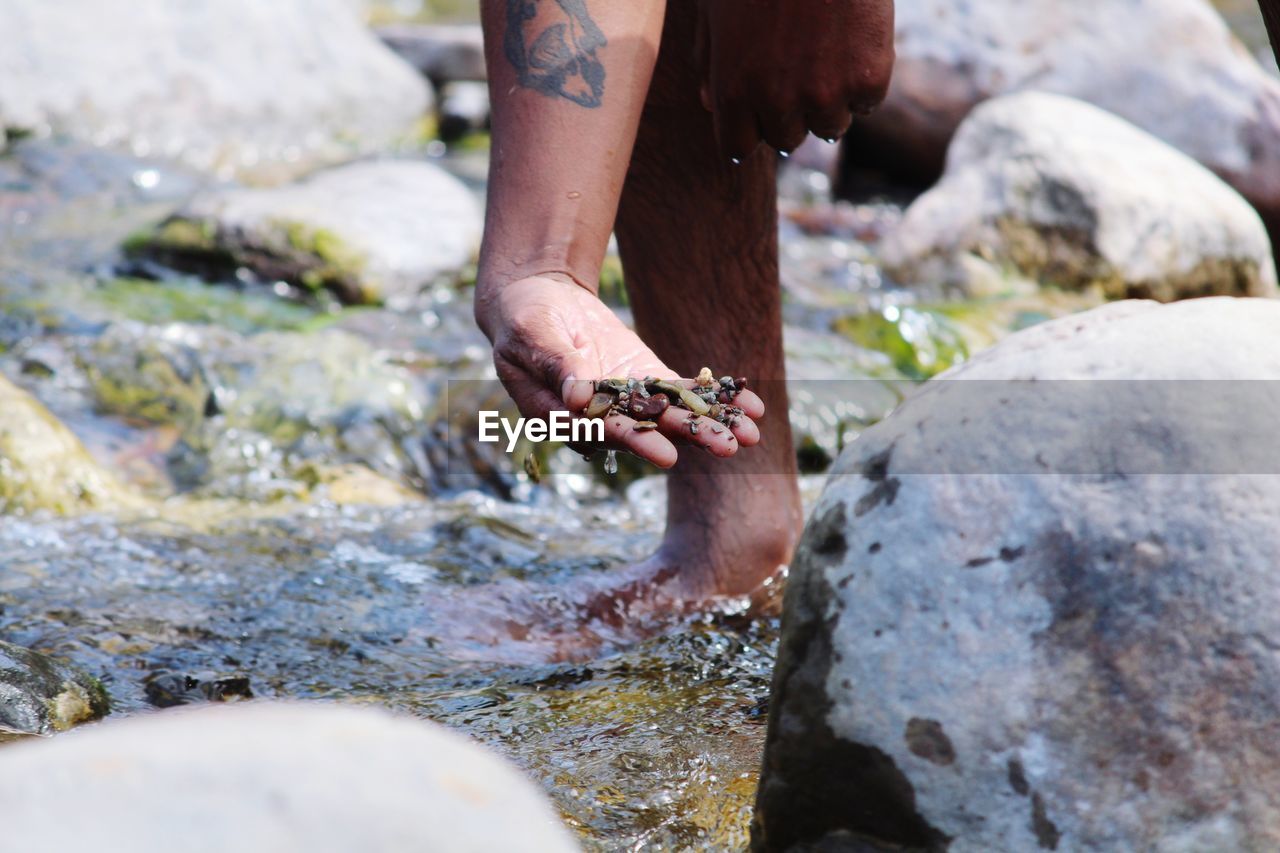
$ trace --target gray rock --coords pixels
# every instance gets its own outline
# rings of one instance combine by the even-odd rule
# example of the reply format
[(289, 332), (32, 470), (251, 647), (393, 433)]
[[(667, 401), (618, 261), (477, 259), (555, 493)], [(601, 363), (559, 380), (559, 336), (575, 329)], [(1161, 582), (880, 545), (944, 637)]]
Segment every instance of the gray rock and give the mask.
[(129, 850), (146, 853), (174, 850), (217, 851), (231, 846), (246, 853), (421, 850), (436, 853), (484, 853), (521, 850), (530, 853), (567, 853), (578, 849), (541, 794), (513, 768), (470, 741), (428, 722), (399, 718), (378, 711), (333, 705), (248, 704), (170, 712), (105, 725), (44, 742), (12, 745), (0, 751), (0, 800), (8, 806), (0, 850), (9, 853), (39, 849)]
[(166, 0), (66, 0), (56, 3), (0, 0), (0, 32), (23, 34), (19, 42), (9, 39), (0, 57), (0, 128), (64, 133), (101, 143), (124, 143), (140, 154), (179, 156), (192, 165), (219, 172), (275, 178), (350, 157), (355, 152), (385, 148), (412, 136), (431, 103), (429, 87), (366, 29), (347, 0), (192, 0), (176, 5)]
[(872, 163), (912, 178), (930, 180), (941, 173), (948, 142), (969, 109), (986, 98), (1031, 89), (1063, 94), (1096, 104), (1177, 147), (1223, 177), (1256, 206), (1274, 231), (1280, 223), (1280, 81), (1268, 75), (1234, 38), (1216, 11), (1204, 0), (1085, 0), (1078, 2), (1008, 0), (956, 3), (945, 0), (900, 0), (896, 5), (897, 64), (887, 102), (872, 118), (859, 119), (849, 137), (849, 162)]
[(101, 683), (61, 661), (25, 648), (0, 641), (0, 734), (48, 735), (103, 716), (109, 711), (109, 699)]
[(398, 55), (438, 86), (454, 81), (483, 81), (487, 79), (482, 31), (479, 25), (470, 24), (452, 25), (435, 25), (405, 23), (378, 27), (375, 33)]
[(438, 277), (455, 275), (475, 256), (483, 226), (480, 205), (466, 185), (431, 163), (412, 161), (375, 161), (352, 164), (320, 172), (298, 183), (272, 189), (215, 189), (199, 195), (151, 234), (131, 240), (128, 251), (186, 270), (207, 275), (227, 275), (239, 268), (249, 269), (266, 281), (284, 281), (311, 290), (329, 290), (347, 303), (372, 303), (410, 296)]
[(951, 146), (946, 174), (938, 185), (914, 202), (882, 245), (882, 259), (900, 281), (945, 282), (971, 295), (1005, 287), (1010, 272), (1033, 281), (1076, 290), (1099, 285), (1108, 297), (1149, 297), (1164, 301), (1201, 295), (1273, 295), (1277, 283), (1267, 233), (1256, 212), (1227, 184), (1180, 152), (1128, 123), (1086, 103), (1056, 95), (1028, 92), (990, 100), (967, 117)]
[(1274, 708), (1280, 703), (1280, 594), (1273, 579), (1280, 552), (1280, 469), (1272, 435), (1280, 410), (1279, 302), (1221, 298), (1176, 303), (1122, 302), (1022, 331), (951, 372), (929, 383), (885, 421), (863, 433), (839, 459), (803, 537), (789, 582), (754, 834), (756, 851), (915, 850), (1274, 850), (1280, 842), (1280, 745)]

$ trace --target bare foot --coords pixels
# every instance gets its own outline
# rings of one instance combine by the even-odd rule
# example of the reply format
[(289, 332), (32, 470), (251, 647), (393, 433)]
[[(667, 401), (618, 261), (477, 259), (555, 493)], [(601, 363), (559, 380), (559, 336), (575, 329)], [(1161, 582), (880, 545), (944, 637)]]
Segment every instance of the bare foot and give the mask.
[[(663, 544), (655, 554), (637, 563), (602, 572), (585, 574), (559, 584), (539, 584), (512, 580), (458, 589), (445, 599), (432, 601), (425, 630), (440, 650), (456, 658), (511, 663), (555, 662), (590, 659), (664, 633), (696, 620), (723, 615), (755, 615), (777, 609), (788, 563), (800, 528), (799, 499), (791, 479), (772, 474), (715, 476), (693, 485), (678, 474), (671, 477), (671, 512), (684, 513), (683, 520), (669, 524)], [(696, 503), (697, 511), (680, 509)]]

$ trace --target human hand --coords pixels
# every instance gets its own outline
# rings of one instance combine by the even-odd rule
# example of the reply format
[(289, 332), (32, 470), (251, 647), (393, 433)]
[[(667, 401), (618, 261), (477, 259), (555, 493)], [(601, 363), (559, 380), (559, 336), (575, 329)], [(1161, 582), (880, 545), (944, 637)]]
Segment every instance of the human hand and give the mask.
[[(492, 342), (497, 375), (525, 417), (545, 418), (553, 410), (583, 411), (592, 396), (596, 378), (643, 378), (678, 379), (678, 375), (667, 366), (595, 296), (576, 283), (546, 276), (536, 276), (500, 285), (478, 285), (476, 299), (476, 320)], [(753, 420), (764, 415), (763, 402), (754, 394), (745, 390), (733, 402), (745, 411), (739, 425), (731, 429), (710, 429), (715, 422), (701, 417), (696, 435), (687, 426), (688, 411), (673, 407), (657, 419), (658, 430), (635, 431), (633, 418), (615, 415), (605, 418), (605, 447), (627, 451), (667, 469), (677, 462), (677, 444), (696, 445), (720, 457), (734, 456), (739, 446), (752, 446), (759, 442), (759, 432)]]
[(829, 141), (844, 135), (855, 113), (867, 113), (885, 98), (894, 59), (894, 0), (700, 0), (698, 49), (704, 107), (713, 112), (718, 142), (723, 155), (739, 163), (752, 153), (762, 140), (783, 153), (798, 148), (809, 131)]

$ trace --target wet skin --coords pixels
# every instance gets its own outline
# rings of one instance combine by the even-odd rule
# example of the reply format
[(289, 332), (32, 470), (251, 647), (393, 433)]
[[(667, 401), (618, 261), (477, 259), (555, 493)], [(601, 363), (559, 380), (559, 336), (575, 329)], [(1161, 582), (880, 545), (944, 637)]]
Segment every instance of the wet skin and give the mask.
[[(786, 566), (803, 525), (786, 400), (778, 262), (775, 150), (791, 150), (811, 131), (833, 139), (885, 95), (893, 58), (891, 0), (716, 0), (622, 4), (593, 0), (486, 0), (482, 7), (493, 100), (493, 150), (486, 229), (475, 303), (477, 321), (493, 343), (497, 373), (525, 417), (584, 408), (591, 395), (591, 380), (606, 377), (693, 377), (704, 364), (718, 372), (750, 377), (759, 394), (738, 400), (747, 415), (733, 432), (689, 431), (678, 414), (662, 418), (656, 431), (636, 432), (625, 418), (610, 419), (606, 445), (633, 453), (670, 472), (667, 530), (655, 555), (566, 596), (576, 617), (619, 625), (648, 624), (653, 613), (676, 616), (722, 599), (753, 595)], [(596, 296), (599, 270), (615, 223), (636, 330), (629, 330)]]

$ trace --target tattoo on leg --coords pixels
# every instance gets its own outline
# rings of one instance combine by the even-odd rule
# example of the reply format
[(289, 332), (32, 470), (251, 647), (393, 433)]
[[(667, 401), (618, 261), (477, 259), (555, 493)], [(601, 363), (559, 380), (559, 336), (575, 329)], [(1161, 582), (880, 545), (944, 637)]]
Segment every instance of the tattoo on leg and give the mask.
[(548, 0), (507, 0), (507, 21), (504, 44), (506, 57), (516, 71), (521, 85), (552, 97), (561, 97), (587, 108), (596, 108), (602, 104), (605, 80), (605, 70), (597, 52), (608, 44), (604, 34), (590, 17), (585, 0), (554, 0), (554, 9)]

